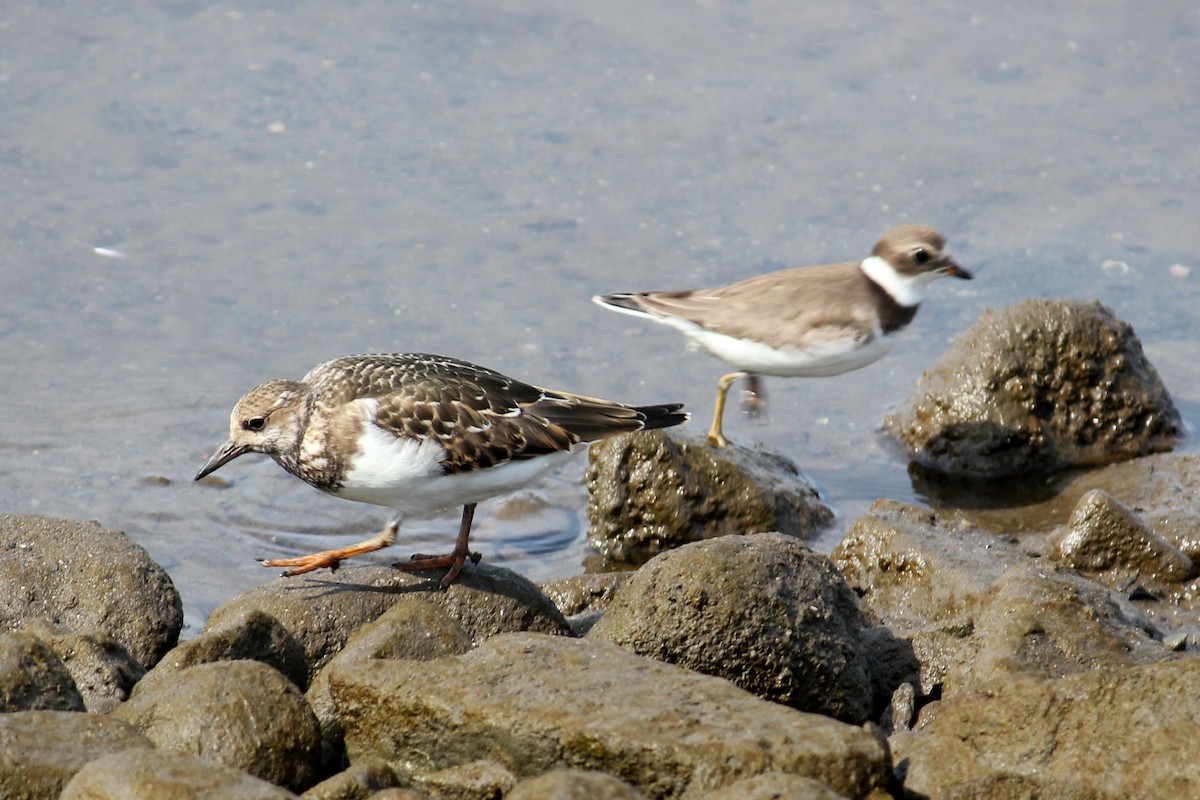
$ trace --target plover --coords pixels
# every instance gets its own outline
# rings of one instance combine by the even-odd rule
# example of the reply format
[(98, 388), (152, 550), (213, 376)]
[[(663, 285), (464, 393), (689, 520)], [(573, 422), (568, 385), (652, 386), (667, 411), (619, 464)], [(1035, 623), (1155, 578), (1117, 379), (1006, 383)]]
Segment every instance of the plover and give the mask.
[(894, 338), (915, 316), (927, 284), (943, 275), (969, 279), (973, 276), (942, 251), (946, 242), (941, 234), (925, 226), (904, 225), (887, 232), (864, 261), (785, 269), (724, 286), (708, 289), (609, 294), (592, 298), (603, 307), (664, 323), (684, 333), (694, 348), (702, 349), (737, 368), (719, 379), (713, 421), (707, 437), (710, 444), (724, 447), (722, 422), (727, 390), (740, 378), (762, 375), (789, 377), (828, 377), (863, 367), (882, 357), (890, 349)]
[(196, 481), (245, 453), (262, 453), (310, 485), (335, 496), (392, 508), (393, 513), (383, 531), (355, 545), (294, 558), (262, 560), (264, 567), (288, 567), (285, 577), (327, 567), (334, 571), (342, 560), (393, 545), (403, 516), (462, 505), (463, 511), (454, 551), (442, 556), (418, 555), (396, 567), (408, 571), (450, 567), (441, 582), (443, 589), (456, 579), (468, 557), (476, 564), (481, 556), (469, 550), (468, 541), (477, 502), (525, 486), (564, 462), (580, 445), (620, 433), (674, 426), (689, 418), (681, 404), (635, 406), (535, 387), (465, 361), (429, 354), (378, 354), (347, 356), (316, 365), (302, 380), (273, 380), (253, 388), (236, 403), (230, 417), (230, 437), (197, 472)]

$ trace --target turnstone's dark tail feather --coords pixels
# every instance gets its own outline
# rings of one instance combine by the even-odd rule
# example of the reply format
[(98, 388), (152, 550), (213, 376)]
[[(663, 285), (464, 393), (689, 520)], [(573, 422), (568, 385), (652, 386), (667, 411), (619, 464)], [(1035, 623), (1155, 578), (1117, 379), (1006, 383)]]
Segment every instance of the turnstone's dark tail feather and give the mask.
[(649, 406), (639, 406), (634, 409), (642, 415), (644, 419), (643, 429), (648, 430), (670, 427), (681, 424), (690, 418), (689, 412), (683, 411), (683, 403), (672, 403)]
[(688, 419), (688, 413), (682, 410), (683, 404), (664, 404), (640, 407), (635, 407), (609, 401), (561, 392), (548, 393), (543, 399), (526, 407), (527, 411), (537, 415), (578, 437), (580, 441), (590, 442), (621, 433), (667, 427), (680, 424)]

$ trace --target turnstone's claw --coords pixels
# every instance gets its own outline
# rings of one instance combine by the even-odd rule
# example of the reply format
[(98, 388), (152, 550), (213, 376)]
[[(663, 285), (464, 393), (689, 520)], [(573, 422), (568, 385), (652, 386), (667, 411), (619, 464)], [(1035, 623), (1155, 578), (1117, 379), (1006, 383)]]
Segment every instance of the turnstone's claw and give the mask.
[(482, 557), (482, 552), (472, 552), (468, 555), (470, 559), (473, 564), (477, 564), (481, 561)]

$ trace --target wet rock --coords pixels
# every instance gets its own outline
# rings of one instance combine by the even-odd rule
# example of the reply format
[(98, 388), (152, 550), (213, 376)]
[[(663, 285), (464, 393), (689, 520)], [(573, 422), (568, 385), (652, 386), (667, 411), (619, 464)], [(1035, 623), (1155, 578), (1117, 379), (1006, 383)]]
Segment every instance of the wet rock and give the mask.
[(574, 635), (579, 636), (585, 635), (609, 606), (618, 589), (630, 580), (633, 572), (601, 572), (572, 576), (543, 583), (540, 588), (561, 611), (569, 624)]
[(255, 661), (227, 661), (195, 665), (144, 691), (138, 686), (129, 701), (112, 712), (111, 716), (135, 724), (157, 747), (200, 755), (209, 760), (244, 771), (278, 785), (298, 790), (313, 782), (321, 750), (318, 722), (296, 686), (275, 669)]
[(365, 800), (369, 797), (378, 797), (378, 792), (387, 789), (400, 787), (394, 771), (386, 762), (380, 759), (365, 759), (330, 778), (305, 791), (302, 796), (304, 800)]
[(486, 760), (480, 760), (447, 768), (419, 778), (417, 782), (418, 788), (435, 800), (476, 800), (480, 798), (502, 798), (515, 785), (516, 779), (510, 771), (500, 764)]
[(352, 635), (345, 646), (315, 678), (306, 696), (320, 723), (323, 739), (334, 745), (340, 745), (342, 738), (341, 720), (329, 692), (328, 675), (340, 664), (377, 659), (409, 659), (423, 661), (466, 652), (474, 645), (471, 635), (445, 608), (417, 595), (402, 598), (379, 618), (365, 625)]
[(646, 800), (646, 795), (618, 778), (604, 773), (570, 769), (557, 769), (519, 783), (505, 796), (505, 800)]
[(1099, 303), (1026, 299), (1004, 310), (986, 311), (919, 380), (917, 390), (884, 424), (885, 429), (909, 448), (916, 460), (941, 472), (988, 477), (1106, 463), (1170, 448), (1182, 430), (1180, 416), (1153, 366), (1148, 361), (1132, 328)]
[(890, 764), (885, 746), (864, 729), (758, 699), (726, 681), (637, 656), (608, 643), (526, 633), (497, 635), (464, 655), (425, 662), (376, 660), (348, 664), (330, 672), (330, 690), (342, 716), (350, 760), (376, 756), (415, 778), (481, 759), (499, 762), (521, 779), (556, 769), (575, 768), (618, 775), (651, 797), (697, 798), (707, 791), (770, 769), (812, 777), (854, 799), (886, 783)]
[(0, 548), (6, 555), (0, 562), (0, 630), (20, 629), (27, 621), (42, 618), (82, 632), (97, 629), (117, 639), (142, 666), (150, 667), (177, 642), (183, 621), (182, 603), (167, 573), (124, 533), (104, 530), (98, 523), (19, 515), (0, 515)]
[(232, 800), (285, 800), (297, 797), (291, 792), (243, 772), (194, 755), (166, 750), (134, 750), (106, 756), (87, 763), (65, 787), (60, 800), (208, 800), (212, 798), (228, 798)]
[(658, 556), (639, 569), (617, 593), (605, 615), (589, 632), (589, 638), (609, 641), (639, 654), (727, 679), (757, 696), (804, 710), (859, 724), (872, 716), (873, 694), (870, 669), (861, 638), (865, 625), (853, 593), (827, 557), (813, 552), (796, 538), (773, 532), (752, 536), (728, 536), (683, 546)]
[(760, 448), (751, 449), (734, 444), (721, 450), (709, 446), (699, 438), (653, 431), (608, 439), (591, 446), (586, 477), (588, 488), (589, 541), (593, 549), (612, 562), (638, 564), (659, 553), (689, 542), (731, 534), (777, 531), (801, 537), (808, 537), (834, 519), (832, 511), (820, 501), (817, 491), (790, 460)]
[(115, 638), (101, 631), (76, 632), (64, 626), (39, 619), (28, 622), (22, 631), (34, 636), (51, 648), (64, 664), (88, 711), (95, 713), (105, 713), (127, 699), (132, 688), (145, 674), (146, 670)]
[(1066, 529), (1055, 541), (1057, 560), (1066, 566), (1089, 573), (1106, 585), (1123, 591), (1136, 581), (1161, 586), (1184, 582), (1194, 575), (1193, 561), (1174, 546), (1149, 530), (1129, 508), (1103, 490), (1092, 490), (1085, 494), (1076, 506)]
[(332, 574), (326, 572), (280, 579), (241, 594), (214, 610), (205, 627), (205, 633), (225, 626), (230, 619), (257, 609), (277, 619), (303, 648), (308, 665), (308, 682), (344, 647), (349, 636), (362, 625), (377, 618), (400, 599), (411, 596), (420, 597), (445, 609), (468, 632), (475, 644), (500, 631), (525, 630), (568, 635), (571, 629), (553, 604), (530, 581), (510, 570), (485, 564), (469, 565), (445, 593), (437, 589), (436, 571), (426, 574), (408, 574), (383, 566), (345, 567)]
[(907, 770), (906, 789), (918, 796), (945, 798), (1013, 797), (1116, 798), (1144, 797), (1169, 798), (1200, 797), (1200, 762), (1196, 758), (1195, 730), (1200, 723), (1200, 659), (1182, 658), (1147, 666), (1097, 670), (1053, 680), (1040, 680), (1022, 676), (1007, 676), (943, 701), (935, 719), (920, 732), (892, 739), (898, 761)]
[(857, 520), (833, 554), (833, 560), (853, 588), (895, 634), (909, 639), (921, 665), (921, 694), (951, 693), (966, 684), (980, 684), (1003, 674), (1021, 672), (1052, 678), (1098, 668), (1124, 667), (1170, 657), (1169, 649), (1153, 639), (1138, 609), (1108, 589), (1027, 555), (1010, 541), (960, 523), (945, 524), (930, 510), (889, 500), (876, 501), (869, 514)]
[(73, 776), (87, 764), (108, 754), (132, 750), (152, 750), (153, 744), (129, 723), (102, 716), (68, 711), (25, 711), (0, 714), (0, 796), (10, 800), (56, 800)]
[(764, 773), (764, 774), (743, 780), (710, 794), (704, 795), (703, 800), (844, 800), (844, 796), (811, 779), (800, 776), (781, 773)]
[(209, 623), (202, 634), (179, 645), (167, 653), (151, 671), (145, 675), (140, 688), (146, 690), (162, 681), (168, 681), (180, 671), (200, 664), (220, 661), (249, 660), (258, 661), (276, 669), (302, 690), (308, 686), (308, 661), (302, 645), (281, 623), (269, 614), (257, 608), (236, 607), (221, 615), (218, 621)]
[(66, 666), (58, 655), (34, 634), (20, 632), (0, 634), (0, 712), (32, 710), (85, 711), (85, 704)]

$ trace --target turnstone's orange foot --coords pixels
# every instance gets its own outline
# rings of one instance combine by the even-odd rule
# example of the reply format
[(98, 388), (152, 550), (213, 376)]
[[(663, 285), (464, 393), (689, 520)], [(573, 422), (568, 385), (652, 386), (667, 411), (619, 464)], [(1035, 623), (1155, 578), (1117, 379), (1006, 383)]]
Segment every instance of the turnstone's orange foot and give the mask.
[[(973, 276), (944, 252), (945, 237), (926, 226), (904, 225), (887, 232), (863, 261), (780, 270), (721, 287), (693, 290), (610, 294), (593, 298), (601, 306), (660, 322), (681, 331), (696, 346), (737, 368), (736, 376), (828, 377), (863, 367), (882, 357), (890, 348), (896, 335), (914, 319), (927, 284), (945, 275), (969, 280)], [(722, 377), (708, 443), (725, 446), (721, 427), (728, 376)]]
[(282, 559), (256, 559), (264, 567), (290, 567), (281, 574), (282, 577), (293, 577), (327, 567), (332, 572), (336, 572), (340, 565), (341, 559), (333, 556), (333, 551), (326, 551), (306, 556)]
[(588, 443), (617, 434), (679, 425), (689, 417), (678, 403), (637, 406), (535, 387), (485, 368), (451, 358), (422, 354), (380, 354), (343, 357), (318, 365), (301, 380), (272, 380), (251, 390), (238, 401), (230, 416), (230, 437), (195, 475), (197, 481), (245, 453), (263, 453), (303, 481), (334, 496), (390, 507), (394, 512), (384, 531), (349, 547), (294, 558), (263, 560), (265, 566), (287, 566), (286, 577), (324, 568), (335, 570), (341, 561), (393, 545), (403, 515), (462, 504), (462, 520), (453, 553), (402, 568), (451, 567), (441, 584), (445, 587), (456, 578), (468, 558), (477, 563), (480, 555), (469, 551), (469, 535), (477, 501), (518, 489), (540, 478)]

